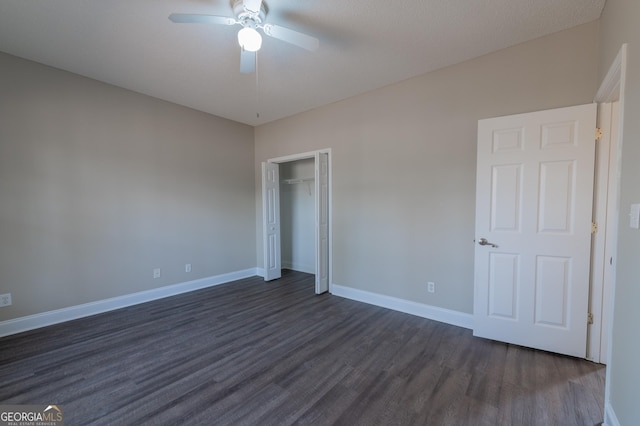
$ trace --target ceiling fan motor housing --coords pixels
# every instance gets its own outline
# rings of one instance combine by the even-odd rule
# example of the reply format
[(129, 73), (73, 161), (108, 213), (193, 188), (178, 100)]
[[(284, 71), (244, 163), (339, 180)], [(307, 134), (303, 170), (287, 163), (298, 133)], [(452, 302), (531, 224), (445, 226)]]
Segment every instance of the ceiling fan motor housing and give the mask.
[(257, 12), (248, 10), (245, 6), (243, 0), (235, 0), (233, 4), (233, 12), (240, 24), (244, 27), (248, 27), (255, 28), (259, 27), (266, 18), (267, 10), (264, 2), (261, 2), (260, 10)]

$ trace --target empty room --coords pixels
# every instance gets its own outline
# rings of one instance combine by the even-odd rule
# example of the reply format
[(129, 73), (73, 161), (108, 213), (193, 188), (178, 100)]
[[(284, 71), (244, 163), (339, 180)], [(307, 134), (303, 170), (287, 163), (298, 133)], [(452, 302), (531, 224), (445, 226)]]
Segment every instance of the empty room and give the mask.
[(0, 424), (439, 425), (634, 425), (640, 422), (639, 310), (640, 294), (640, 80), (640, 3), (635, 0), (360, 1), (226, 0), (152, 1), (0, 0)]

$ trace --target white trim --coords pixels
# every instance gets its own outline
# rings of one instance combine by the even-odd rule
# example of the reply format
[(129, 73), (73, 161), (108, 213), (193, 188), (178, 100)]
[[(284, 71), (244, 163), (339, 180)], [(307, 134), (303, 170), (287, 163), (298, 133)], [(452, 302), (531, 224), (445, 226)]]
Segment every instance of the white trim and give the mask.
[(605, 414), (603, 426), (620, 426), (620, 422), (618, 420), (614, 410), (610, 403), (605, 403)]
[(452, 325), (469, 329), (473, 329), (473, 315), (429, 305), (389, 296), (334, 284), (332, 284), (330, 290), (333, 295), (398, 311), (445, 323)]
[[(625, 42), (621, 47), (611, 66), (602, 82), (594, 100), (597, 102), (611, 102), (617, 100), (619, 101), (618, 118), (618, 129), (616, 174), (620, 171), (622, 154), (624, 121), (625, 113), (625, 94), (627, 59), (627, 45)], [(606, 332), (608, 336), (607, 351), (607, 358), (611, 360), (613, 354), (612, 350), (613, 342), (613, 323), (615, 300), (616, 272), (615, 267), (612, 273), (610, 295), (607, 308), (609, 319)], [(606, 368), (605, 389), (605, 420), (607, 419), (606, 415), (610, 411), (613, 416), (607, 424), (610, 426), (616, 426), (620, 423), (618, 423), (612, 408), (610, 408), (611, 392), (611, 378), (612, 362), (610, 361), (607, 370)], [(619, 203), (618, 197), (620, 193), (620, 182), (618, 178), (616, 185), (615, 195), (616, 197), (616, 203)], [(617, 258), (614, 246), (614, 259)]]
[(243, 270), (219, 275), (167, 286), (79, 305), (27, 316), (0, 322), (0, 337), (2, 337), (85, 317), (155, 300), (214, 286), (257, 275), (256, 267)]
[(589, 311), (593, 317), (593, 322), (587, 328), (587, 359), (594, 362), (606, 364), (606, 346), (603, 350), (603, 343), (608, 341), (607, 331), (604, 327), (608, 322), (608, 313), (607, 306), (603, 303), (605, 299), (604, 295), (609, 292), (606, 286), (610, 284), (610, 270), (612, 266), (608, 264), (611, 243), (615, 240), (615, 232), (610, 232), (615, 216), (612, 201), (614, 194), (608, 190), (615, 180), (614, 167), (610, 167), (611, 161), (615, 161), (615, 151), (616, 141), (611, 136), (616, 133), (612, 123), (612, 103), (598, 103), (597, 125), (602, 131), (602, 137), (596, 144), (596, 152), (594, 190), (593, 221), (598, 224), (598, 230), (592, 236), (591, 271), (589, 294)]
[(264, 268), (262, 268), (258, 267), (257, 269), (256, 267), (256, 275), (260, 277), (264, 277), (265, 273)]
[(329, 148), (324, 151), (320, 152), (327, 152), (328, 156), (328, 184), (329, 188), (328, 205), (328, 211), (329, 227), (328, 231), (329, 243), (328, 267), (329, 271), (328, 279), (329, 285), (329, 293), (331, 293), (331, 286), (333, 282), (333, 217), (333, 189), (332, 154), (331, 148)]
[(617, 101), (621, 95), (621, 85), (623, 78), (623, 74), (626, 67), (627, 45), (626, 43), (621, 46), (621, 48), (609, 69), (600, 86), (595, 97), (594, 101), (600, 103)]
[(304, 159), (315, 158), (316, 154), (321, 153), (326, 153), (330, 155), (331, 151), (331, 148), (324, 149), (296, 154), (289, 155), (265, 160), (269, 163), (283, 163), (301, 160)]

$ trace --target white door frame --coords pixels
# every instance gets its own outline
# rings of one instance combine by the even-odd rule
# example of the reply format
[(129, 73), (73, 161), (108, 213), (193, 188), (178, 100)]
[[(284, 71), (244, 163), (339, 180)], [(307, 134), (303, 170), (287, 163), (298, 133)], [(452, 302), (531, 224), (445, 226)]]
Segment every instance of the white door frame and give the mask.
[[(627, 45), (623, 44), (602, 82), (594, 100), (599, 106), (598, 121), (603, 132), (602, 141), (603, 145), (611, 145), (611, 150), (601, 149), (598, 153), (598, 160), (607, 170), (596, 170), (596, 185), (601, 180), (609, 184), (598, 188), (597, 198), (594, 207), (594, 220), (598, 222), (598, 230), (593, 239), (592, 274), (590, 301), (590, 311), (594, 316), (594, 324), (589, 327), (588, 359), (596, 362), (605, 363), (610, 353), (610, 342), (613, 313), (613, 297), (615, 286), (615, 267), (613, 267), (609, 276), (604, 278), (605, 263), (611, 261), (615, 265), (615, 253), (617, 242), (617, 213), (619, 209), (619, 199), (620, 185), (619, 181), (622, 143), (621, 139), (624, 110), (624, 91), (627, 56)], [(612, 123), (612, 102), (617, 102), (617, 110)]]
[[(332, 165), (331, 148), (324, 149), (289, 155), (287, 156), (273, 158), (265, 160), (268, 163), (274, 163), (279, 164), (308, 159), (315, 159), (317, 154), (327, 154), (328, 160), (328, 168), (327, 172), (328, 176), (328, 186), (327, 190), (328, 206), (328, 223), (329, 221), (328, 234), (329, 243), (328, 252), (328, 276), (329, 292), (332, 293), (332, 257), (332, 223), (332, 172), (331, 174)], [(319, 247), (320, 241), (316, 241), (315, 254), (316, 252), (316, 265), (318, 264), (317, 259), (322, 249)], [(320, 206), (316, 197), (315, 213), (317, 218), (319, 214), (319, 210)], [(263, 241), (263, 250), (267, 250), (266, 241)]]
[[(614, 178), (616, 179), (615, 194), (608, 194), (615, 196), (616, 203), (619, 210), (619, 202), (620, 184), (619, 179), (621, 156), (623, 141), (623, 132), (625, 100), (625, 92), (627, 61), (627, 46), (625, 42), (621, 47), (617, 55), (604, 78), (594, 99), (598, 103), (607, 103), (618, 101), (617, 145), (616, 154), (617, 155)], [(611, 356), (612, 345), (613, 315), (616, 281), (614, 268), (612, 274), (611, 284), (608, 290), (609, 297), (605, 308), (607, 312), (606, 330), (602, 330), (608, 335), (607, 356)], [(604, 424), (612, 424), (613, 410), (610, 404), (611, 394), (611, 368), (606, 368), (605, 391)], [(604, 304), (604, 292), (594, 292), (591, 299), (596, 303)], [(613, 233), (617, 239), (617, 225)], [(594, 340), (600, 337), (594, 336)], [(603, 258), (597, 261), (604, 261)]]
[(598, 103), (598, 127), (602, 132), (601, 138), (596, 144), (596, 160), (594, 190), (593, 221), (598, 226), (592, 237), (592, 248), (589, 309), (593, 319), (588, 329), (587, 359), (596, 362), (606, 364), (607, 360), (607, 346), (608, 338), (607, 325), (610, 318), (608, 304), (614, 268), (615, 250), (617, 239), (618, 194), (617, 189), (617, 164), (618, 160), (617, 145), (618, 103), (607, 103)]

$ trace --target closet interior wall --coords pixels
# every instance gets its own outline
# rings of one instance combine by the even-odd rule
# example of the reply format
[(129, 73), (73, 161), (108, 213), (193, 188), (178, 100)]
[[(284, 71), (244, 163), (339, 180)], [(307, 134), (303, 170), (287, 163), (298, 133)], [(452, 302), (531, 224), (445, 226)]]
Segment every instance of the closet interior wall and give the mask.
[(309, 158), (280, 164), (280, 205), (281, 227), (281, 253), (282, 267), (286, 269), (315, 274), (315, 187), (314, 183), (315, 167), (315, 162), (313, 158)]

